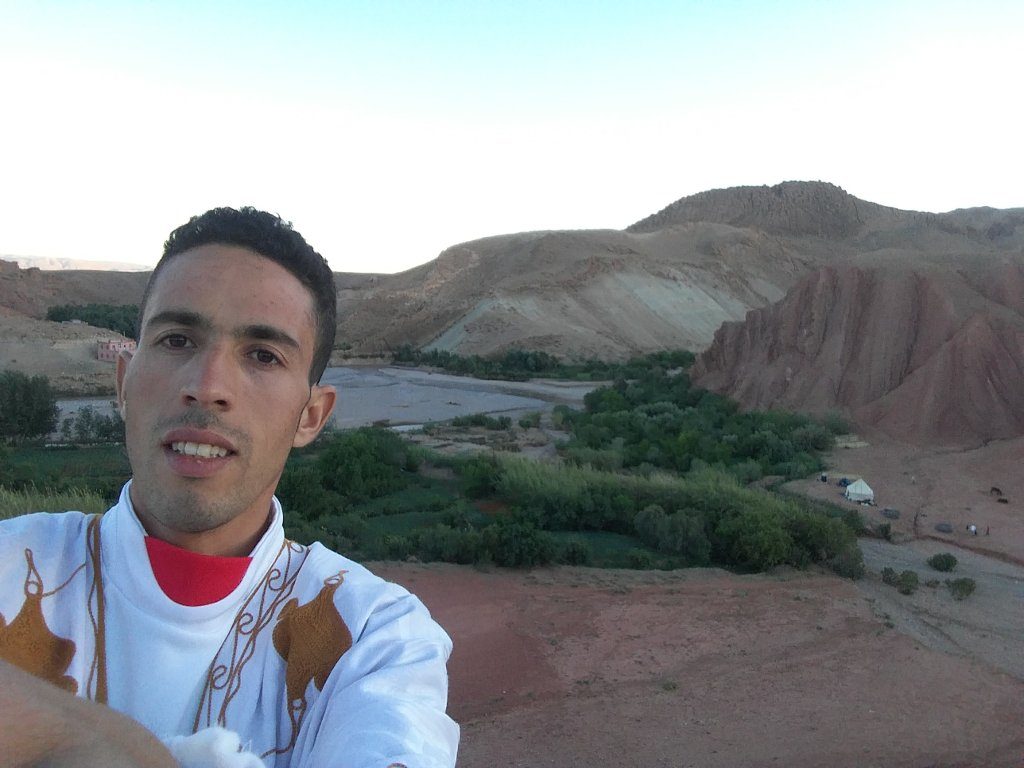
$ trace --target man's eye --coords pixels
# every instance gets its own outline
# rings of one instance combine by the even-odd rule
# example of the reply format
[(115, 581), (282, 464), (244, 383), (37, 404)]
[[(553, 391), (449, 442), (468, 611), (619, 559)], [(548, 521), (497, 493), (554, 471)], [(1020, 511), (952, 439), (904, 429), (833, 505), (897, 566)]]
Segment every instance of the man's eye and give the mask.
[(261, 364), (266, 365), (272, 365), (277, 364), (280, 362), (277, 356), (273, 353), (267, 350), (260, 349), (253, 352), (252, 355), (255, 360)]
[(178, 349), (182, 349), (187, 347), (189, 343), (189, 339), (185, 336), (180, 334), (172, 334), (165, 337), (161, 340), (162, 344), (170, 348)]

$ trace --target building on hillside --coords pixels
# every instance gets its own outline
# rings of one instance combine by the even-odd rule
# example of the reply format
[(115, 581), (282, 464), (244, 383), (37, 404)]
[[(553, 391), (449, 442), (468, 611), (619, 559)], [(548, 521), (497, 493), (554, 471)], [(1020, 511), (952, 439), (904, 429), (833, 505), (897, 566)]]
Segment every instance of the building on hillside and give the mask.
[(117, 339), (97, 342), (97, 358), (102, 361), (106, 361), (115, 362), (121, 351), (134, 352), (136, 349), (136, 341), (128, 339)]

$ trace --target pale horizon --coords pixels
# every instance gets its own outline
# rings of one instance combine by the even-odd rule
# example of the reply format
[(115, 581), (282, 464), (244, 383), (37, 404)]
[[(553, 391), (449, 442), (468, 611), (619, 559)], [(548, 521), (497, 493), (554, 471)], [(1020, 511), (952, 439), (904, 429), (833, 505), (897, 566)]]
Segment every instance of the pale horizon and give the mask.
[(1018, 40), (1024, 5), (982, 1), (967, 9), (952, 3), (755, 3), (640, 2), (627, 10), (617, 4), (524, 2), (509, 8), (475, 3), (308, 3), (294, 9), (275, 4), (109, 3), (0, 2), (0, 89), (7, 117), (0, 125), (4, 182), (0, 190), (0, 255), (154, 264), (168, 231), (211, 206), (256, 204), (290, 219), (338, 272), (398, 272), (423, 264), (456, 243), (513, 232), (564, 229), (620, 229), (688, 195), (716, 188), (818, 180), (834, 183), (858, 198), (895, 208), (935, 212), (982, 206), (1024, 207), (1024, 160), (1015, 149), (1022, 108), (1014, 93), (1024, 59)]

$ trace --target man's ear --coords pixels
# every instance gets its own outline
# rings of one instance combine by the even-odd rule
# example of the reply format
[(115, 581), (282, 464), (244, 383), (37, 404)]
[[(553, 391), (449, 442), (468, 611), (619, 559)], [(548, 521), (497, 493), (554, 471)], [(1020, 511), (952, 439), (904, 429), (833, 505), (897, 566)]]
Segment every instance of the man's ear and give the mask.
[(312, 387), (310, 397), (301, 414), (293, 442), (293, 447), (302, 447), (312, 442), (319, 434), (326, 425), (333, 411), (336, 400), (336, 391), (333, 386), (325, 385), (317, 385)]
[(133, 355), (131, 351), (121, 351), (116, 360), (116, 373), (115, 384), (117, 404), (122, 420), (125, 418), (126, 402), (126, 398), (124, 382), (128, 367)]

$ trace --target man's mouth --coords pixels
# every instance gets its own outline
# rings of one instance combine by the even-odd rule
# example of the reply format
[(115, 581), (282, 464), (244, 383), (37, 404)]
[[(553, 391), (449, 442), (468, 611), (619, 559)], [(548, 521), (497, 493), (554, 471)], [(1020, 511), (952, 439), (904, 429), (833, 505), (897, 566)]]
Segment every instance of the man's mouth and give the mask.
[(172, 442), (170, 445), (172, 451), (188, 456), (197, 456), (203, 458), (220, 458), (228, 455), (229, 451), (225, 448), (220, 446), (203, 443), (187, 442)]

